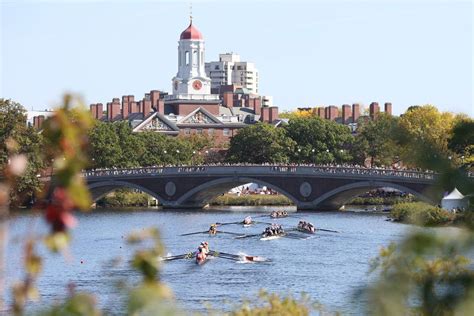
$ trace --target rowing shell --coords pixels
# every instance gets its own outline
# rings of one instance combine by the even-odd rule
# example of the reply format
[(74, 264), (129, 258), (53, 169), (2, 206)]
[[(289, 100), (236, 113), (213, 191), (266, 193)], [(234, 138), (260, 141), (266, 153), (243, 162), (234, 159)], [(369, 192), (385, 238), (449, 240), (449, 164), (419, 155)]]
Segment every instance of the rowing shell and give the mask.
[(315, 232), (305, 229), (301, 228), (297, 228), (297, 231), (304, 233), (311, 234), (315, 234)]
[(277, 234), (279, 235), (274, 235), (265, 237), (261, 237), (260, 240), (264, 241), (268, 240), (272, 240), (280, 238), (285, 236), (287, 234)]

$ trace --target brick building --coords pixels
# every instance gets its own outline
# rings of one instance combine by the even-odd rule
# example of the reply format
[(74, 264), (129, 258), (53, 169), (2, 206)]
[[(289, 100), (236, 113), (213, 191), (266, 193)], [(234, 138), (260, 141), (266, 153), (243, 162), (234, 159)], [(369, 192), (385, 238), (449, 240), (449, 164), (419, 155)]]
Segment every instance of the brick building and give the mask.
[(205, 70), (204, 51), (204, 41), (202, 35), (193, 24), (191, 19), (190, 25), (181, 33), (178, 43), (178, 70), (172, 81), (172, 94), (157, 90), (153, 90), (146, 94), (142, 99), (137, 101), (133, 95), (124, 95), (121, 99), (115, 98), (105, 106), (101, 103), (91, 104), (90, 109), (93, 116), (97, 119), (110, 122), (127, 119), (135, 132), (154, 130), (171, 136), (199, 134), (214, 137), (217, 143), (227, 142), (241, 128), (259, 121), (276, 124), (279, 122), (278, 107), (272, 105), (268, 97), (263, 97), (238, 84), (225, 82), (217, 89), (214, 80), (214, 85), (211, 94), (211, 80)]

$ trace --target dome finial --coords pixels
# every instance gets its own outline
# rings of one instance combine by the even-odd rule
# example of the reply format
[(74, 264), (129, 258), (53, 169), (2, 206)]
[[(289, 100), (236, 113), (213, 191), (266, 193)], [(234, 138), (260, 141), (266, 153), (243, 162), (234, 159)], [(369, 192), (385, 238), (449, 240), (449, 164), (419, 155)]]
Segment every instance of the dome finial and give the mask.
[(190, 2), (190, 24), (192, 24), (192, 2)]

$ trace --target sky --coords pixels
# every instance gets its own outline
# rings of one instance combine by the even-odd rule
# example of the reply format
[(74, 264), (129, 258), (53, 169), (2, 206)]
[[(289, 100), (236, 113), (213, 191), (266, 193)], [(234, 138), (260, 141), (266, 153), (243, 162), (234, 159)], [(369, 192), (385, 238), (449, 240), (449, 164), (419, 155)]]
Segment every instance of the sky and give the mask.
[[(401, 114), (411, 105), (433, 104), (443, 111), (467, 114), (474, 118), (473, 89), (473, 5), (471, 1), (429, 1), (425, 0), (379, 1), (297, 1), (222, 1), (192, 1), (193, 23), (203, 34), (206, 45), (206, 61), (217, 61), (219, 53), (234, 52), (240, 54), (242, 60), (254, 62), (259, 71), (260, 94), (273, 96), (274, 103), (283, 111), (306, 107), (360, 103), (366, 106), (372, 102), (392, 102), (394, 114)], [(111, 101), (113, 97), (132, 94), (138, 99), (152, 89), (171, 91), (171, 79), (177, 72), (177, 43), (180, 34), (189, 24), (190, 1), (44, 1), (0, 0), (1, 34), (0, 58), (1, 64), (0, 97), (13, 99), (29, 109), (41, 110), (58, 105), (64, 92), (73, 92), (82, 96), (86, 104)]]

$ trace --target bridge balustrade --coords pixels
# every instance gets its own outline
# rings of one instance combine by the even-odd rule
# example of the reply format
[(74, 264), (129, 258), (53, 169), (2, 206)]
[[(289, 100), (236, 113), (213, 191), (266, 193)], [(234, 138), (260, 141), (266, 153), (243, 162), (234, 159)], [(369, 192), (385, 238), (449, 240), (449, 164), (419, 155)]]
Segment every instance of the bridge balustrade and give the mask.
[[(327, 166), (275, 165), (271, 166), (267, 165), (212, 165), (190, 166), (166, 167), (152, 167), (130, 168), (91, 170), (84, 171), (83, 174), (86, 177), (104, 177), (113, 176), (144, 175), (175, 174), (203, 173), (208, 172), (222, 173), (235, 172), (235, 168), (253, 167), (253, 172), (272, 173), (297, 173), (306, 174), (310, 173), (321, 174), (349, 175), (382, 176), (433, 180), (437, 175), (433, 172), (426, 172), (377, 168), (348, 167), (334, 166)], [(469, 173), (468, 176), (473, 177), (474, 174)]]

